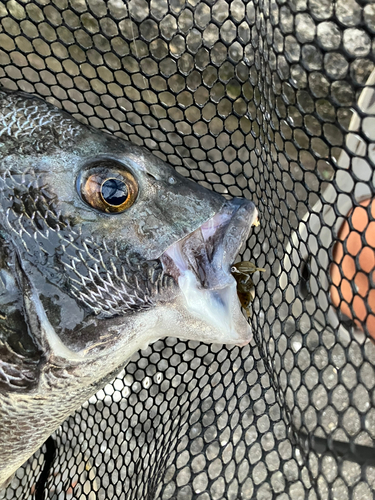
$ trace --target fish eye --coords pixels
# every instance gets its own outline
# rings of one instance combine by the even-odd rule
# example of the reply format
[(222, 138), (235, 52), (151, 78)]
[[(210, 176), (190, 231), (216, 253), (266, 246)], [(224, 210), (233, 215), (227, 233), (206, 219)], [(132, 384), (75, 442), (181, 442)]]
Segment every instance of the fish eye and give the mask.
[(79, 188), (82, 198), (92, 207), (100, 211), (107, 213), (121, 213), (128, 209), (135, 202), (138, 192), (138, 185), (133, 175), (121, 165), (111, 161), (102, 161), (94, 164), (82, 174), (78, 180)]

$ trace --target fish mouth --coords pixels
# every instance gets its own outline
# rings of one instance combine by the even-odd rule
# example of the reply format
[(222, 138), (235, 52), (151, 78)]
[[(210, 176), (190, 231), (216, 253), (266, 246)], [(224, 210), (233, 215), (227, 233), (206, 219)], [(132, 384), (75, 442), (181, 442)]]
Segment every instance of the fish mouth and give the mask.
[(257, 217), (257, 210), (252, 202), (242, 199), (235, 199), (225, 203), (222, 209), (188, 236), (176, 242), (166, 249), (162, 255), (161, 260), (165, 273), (173, 277), (178, 284), (184, 300), (184, 307), (193, 317), (209, 326), (211, 332), (205, 340), (215, 342), (245, 345), (252, 339), (251, 328), (242, 312), (237, 293), (237, 283), (230, 271), (231, 267), (244, 243), (247, 239), (251, 228)]

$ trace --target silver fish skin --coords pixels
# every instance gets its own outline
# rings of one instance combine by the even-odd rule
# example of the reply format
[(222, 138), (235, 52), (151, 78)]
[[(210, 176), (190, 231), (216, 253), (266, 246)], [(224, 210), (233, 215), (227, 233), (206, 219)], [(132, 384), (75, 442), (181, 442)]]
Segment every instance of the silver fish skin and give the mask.
[[(171, 167), (145, 149), (80, 123), (65, 112), (35, 96), (0, 88), (0, 477), (0, 487), (4, 487), (12, 475), (72, 412), (115, 376), (134, 352), (165, 336), (209, 342), (245, 345), (251, 340), (251, 329), (241, 311), (230, 269), (257, 216), (257, 211), (253, 203), (240, 199), (227, 200), (219, 194), (204, 188), (180, 175)], [(115, 179), (130, 175), (138, 189), (133, 204), (120, 213), (108, 213), (82, 194), (93, 179)], [(105, 198), (102, 181), (99, 203), (115, 202), (112, 196)], [(130, 184), (119, 193), (125, 193), (129, 194)]]

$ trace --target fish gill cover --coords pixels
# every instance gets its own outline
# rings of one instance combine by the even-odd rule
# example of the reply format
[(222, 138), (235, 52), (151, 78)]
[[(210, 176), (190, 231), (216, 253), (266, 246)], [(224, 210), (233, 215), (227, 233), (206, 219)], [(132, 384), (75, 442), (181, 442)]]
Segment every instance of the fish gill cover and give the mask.
[(2, 497), (22, 499), (203, 499), (371, 499), (374, 495), (375, 384), (374, 273), (374, 59), (375, 5), (351, 0), (178, 1), (11, 1), (0, 4), (0, 83), (7, 88), (37, 94), (87, 124), (143, 146), (176, 168), (176, 172), (228, 197), (242, 197), (255, 202), (261, 222), (242, 249), (239, 260), (250, 261), (266, 271), (254, 275), (254, 299), (249, 306), (254, 339), (249, 346), (235, 347), (166, 338), (137, 353), (117, 377), (66, 421), (16, 475)]

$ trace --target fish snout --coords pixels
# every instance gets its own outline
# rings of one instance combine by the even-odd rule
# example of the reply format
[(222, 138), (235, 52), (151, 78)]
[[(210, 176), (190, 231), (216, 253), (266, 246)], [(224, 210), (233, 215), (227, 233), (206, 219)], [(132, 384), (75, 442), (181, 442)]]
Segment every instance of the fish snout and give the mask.
[(231, 274), (230, 269), (242, 246), (248, 238), (251, 228), (257, 217), (257, 211), (254, 204), (247, 200), (234, 199), (225, 203), (221, 210), (186, 237), (169, 246), (160, 258), (165, 272), (173, 277), (178, 284), (182, 295), (184, 308), (195, 320), (199, 320), (211, 328), (211, 337), (206, 341), (246, 345), (251, 339), (251, 328), (242, 313), (237, 294), (236, 282)]

